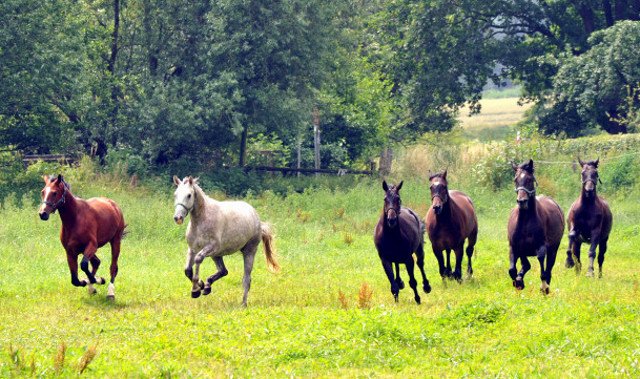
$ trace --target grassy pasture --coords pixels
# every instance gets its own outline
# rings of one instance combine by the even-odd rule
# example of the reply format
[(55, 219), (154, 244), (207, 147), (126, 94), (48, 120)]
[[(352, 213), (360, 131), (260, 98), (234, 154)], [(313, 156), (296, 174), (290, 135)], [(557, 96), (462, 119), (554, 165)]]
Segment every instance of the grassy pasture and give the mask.
[[(109, 196), (121, 205), (131, 232), (123, 242), (115, 302), (106, 301), (106, 287), (98, 287), (98, 296), (88, 296), (85, 290), (71, 286), (64, 252), (58, 238), (60, 222), (57, 214), (45, 223), (38, 218), (35, 207), (16, 208), (9, 203), (0, 213), (0, 376), (77, 376), (84, 356), (85, 374), (91, 377), (339, 377), (489, 377), (637, 377), (640, 373), (640, 303), (637, 247), (640, 243), (640, 207), (636, 190), (633, 196), (604, 191), (613, 208), (614, 225), (602, 279), (590, 279), (564, 267), (566, 236), (560, 248), (548, 297), (539, 293), (539, 265), (533, 260), (524, 291), (514, 291), (508, 273), (506, 221), (515, 198), (510, 188), (498, 193), (464, 183), (462, 174), (454, 175), (451, 187), (464, 189), (475, 201), (481, 230), (474, 258), (475, 275), (460, 284), (441, 280), (427, 241), (426, 271), (433, 288), (432, 294), (421, 294), (423, 303), (416, 306), (409, 287), (400, 292), (400, 302), (395, 304), (372, 241), (372, 231), (381, 211), (383, 193), (378, 180), (344, 178), (346, 190), (313, 189), (281, 197), (268, 192), (246, 198), (273, 227), (283, 272), (275, 276), (267, 271), (261, 246), (256, 260), (248, 309), (241, 308), (242, 257), (238, 254), (225, 259), (230, 275), (214, 284), (211, 296), (190, 299), (190, 285), (183, 273), (186, 244), (184, 234), (186, 226), (173, 224), (172, 187), (167, 179), (166, 191), (159, 193), (143, 188), (133, 188), (101, 179), (72, 183), (74, 192), (82, 197)], [(427, 184), (415, 177), (406, 179), (402, 192), (404, 203), (424, 217), (429, 205)], [(557, 199), (566, 212), (580, 189), (577, 177), (575, 187), (560, 193)], [(98, 251), (103, 263), (99, 273), (107, 275), (110, 258), (107, 248)], [(373, 293), (361, 308), (358, 294), (365, 282)], [(212, 274), (215, 265), (208, 259), (202, 266), (201, 276)]]
[(464, 131), (464, 135), (471, 139), (477, 139), (482, 141), (510, 139), (515, 140), (516, 136), (513, 132), (513, 126), (518, 122), (522, 120), (523, 113), (533, 105), (530, 103), (525, 103), (519, 106), (517, 97), (510, 97), (506, 98), (486, 98), (481, 100), (481, 113), (469, 117), (469, 112), (468, 108), (461, 109), (458, 119), (462, 126)]

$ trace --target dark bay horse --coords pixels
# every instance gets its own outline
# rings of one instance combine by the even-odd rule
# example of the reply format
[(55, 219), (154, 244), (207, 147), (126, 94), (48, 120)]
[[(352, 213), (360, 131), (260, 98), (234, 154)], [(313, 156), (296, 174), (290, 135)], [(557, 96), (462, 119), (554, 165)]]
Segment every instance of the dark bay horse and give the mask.
[[(471, 199), (464, 193), (454, 190), (448, 190), (447, 172), (429, 175), (432, 205), (429, 209), (425, 221), (426, 227), (434, 254), (438, 261), (440, 274), (443, 278), (451, 277), (459, 281), (462, 277), (461, 268), (465, 239), (469, 241), (466, 250), (468, 261), (467, 273), (471, 276), (473, 272), (471, 260), (477, 238), (478, 226), (475, 210)], [(455, 271), (451, 271), (450, 254), (453, 248), (456, 258)], [(443, 249), (447, 252), (445, 268), (443, 254)]]
[[(414, 276), (414, 261), (413, 254), (416, 253), (416, 262), (421, 272), (423, 279), (423, 289), (427, 294), (432, 290), (424, 271), (424, 225), (414, 211), (409, 208), (401, 206), (400, 192), (403, 182), (396, 186), (389, 186), (383, 180), (383, 188), (385, 192), (383, 212), (375, 228), (374, 235), (374, 242), (386, 274), (391, 284), (391, 291), (397, 303), (399, 291), (404, 288), (404, 284), (400, 277), (399, 264), (405, 264), (410, 279), (409, 284), (414, 292), (416, 302), (420, 305), (420, 297), (417, 290), (417, 282)], [(395, 264), (396, 277), (394, 274), (392, 264)]]
[(599, 276), (602, 277), (602, 268), (607, 248), (607, 243), (612, 225), (612, 214), (608, 203), (601, 197), (597, 195), (596, 188), (599, 178), (597, 170), (599, 160), (582, 162), (578, 157), (578, 161), (582, 168), (582, 188), (580, 197), (572, 204), (567, 217), (568, 236), (569, 242), (565, 267), (570, 268), (574, 266), (574, 257), (577, 262), (576, 271), (580, 272), (580, 249), (583, 242), (591, 244), (588, 255), (589, 259), (589, 265), (587, 276), (594, 276), (594, 260), (596, 256), (596, 248), (599, 244), (598, 262), (599, 266)]
[[(552, 198), (545, 196), (535, 196), (536, 188), (533, 160), (530, 161), (519, 166), (512, 162), (512, 166), (515, 171), (515, 191), (517, 195), (517, 205), (511, 212), (508, 224), (508, 239), (510, 247), (510, 264), (509, 273), (513, 281), (514, 287), (519, 290), (525, 289), (524, 276), (531, 266), (528, 260), (528, 256), (537, 256), (541, 269), (541, 292), (549, 294), (549, 287), (558, 249), (564, 232), (564, 215), (559, 205)], [(517, 272), (516, 265), (517, 259), (521, 260), (521, 271)]]
[[(67, 255), (67, 260), (71, 275), (71, 281), (74, 286), (87, 287), (89, 293), (94, 295), (97, 291), (92, 284), (106, 284), (105, 278), (95, 276), (101, 262), (96, 253), (99, 248), (110, 242), (111, 252), (110, 281), (107, 298), (111, 300), (115, 299), (114, 284), (118, 269), (117, 263), (120, 252), (121, 239), (125, 233), (126, 226), (121, 209), (112, 200), (105, 198), (93, 198), (86, 200), (76, 197), (71, 193), (70, 188), (61, 175), (49, 178), (46, 174), (43, 178), (45, 183), (42, 193), (42, 203), (39, 210), (39, 215), (42, 220), (48, 220), (50, 214), (59, 211), (62, 224), (60, 239)], [(81, 253), (83, 256), (80, 266), (87, 276), (88, 280), (78, 280), (78, 257)], [(88, 269), (91, 262), (92, 270)]]

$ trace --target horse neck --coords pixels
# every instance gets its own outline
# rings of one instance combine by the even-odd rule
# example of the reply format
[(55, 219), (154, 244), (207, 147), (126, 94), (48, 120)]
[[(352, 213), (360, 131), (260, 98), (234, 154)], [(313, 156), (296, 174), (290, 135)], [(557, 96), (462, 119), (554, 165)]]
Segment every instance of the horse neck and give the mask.
[(537, 200), (535, 195), (531, 196), (530, 195), (528, 202), (528, 206), (526, 210), (520, 209), (519, 210), (519, 216), (520, 214), (519, 220), (525, 220), (530, 217), (537, 217)]
[(595, 203), (595, 202), (598, 197), (597, 192), (597, 188), (598, 187), (594, 188), (594, 193), (592, 197), (587, 197), (585, 193), (584, 187), (583, 185), (581, 192), (581, 196), (580, 196), (582, 204), (591, 204)]
[[(446, 193), (447, 197), (447, 201), (443, 203), (442, 208), (442, 209), (439, 215), (436, 215), (436, 219), (443, 220), (450, 220), (453, 212), (451, 204), (453, 203), (453, 199), (451, 198), (449, 190), (447, 189)], [(454, 202), (454, 207), (456, 206)]]
[(191, 211), (191, 217), (192, 221), (196, 222), (205, 214), (205, 210), (207, 201), (216, 201), (209, 198), (204, 192), (198, 185), (194, 185), (196, 200), (195, 198), (195, 203), (193, 208)]
[(58, 209), (59, 214), (63, 224), (70, 222), (72, 222), (76, 219), (79, 207), (79, 203), (84, 200), (77, 198), (72, 194), (68, 188), (66, 190), (64, 204), (60, 207)]

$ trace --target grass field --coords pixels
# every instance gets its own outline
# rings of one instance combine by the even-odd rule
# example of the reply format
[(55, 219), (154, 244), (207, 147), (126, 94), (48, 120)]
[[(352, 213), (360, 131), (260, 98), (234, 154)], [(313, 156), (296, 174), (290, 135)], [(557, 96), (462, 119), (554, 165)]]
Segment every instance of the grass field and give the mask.
[[(109, 196), (121, 205), (131, 232), (123, 243), (115, 302), (106, 301), (106, 287), (98, 287), (98, 296), (89, 296), (84, 289), (71, 286), (64, 252), (58, 238), (60, 222), (57, 214), (45, 223), (38, 218), (36, 206), (20, 208), (8, 204), (0, 212), (0, 376), (48, 376), (76, 377), (81, 370), (90, 377), (433, 377), (638, 377), (640, 373), (640, 303), (637, 247), (640, 243), (640, 208), (638, 196), (604, 192), (614, 211), (614, 225), (602, 279), (590, 279), (564, 267), (566, 237), (560, 248), (549, 296), (539, 294), (539, 266), (535, 263), (525, 279), (527, 287), (521, 293), (513, 289), (508, 273), (507, 216), (515, 201), (511, 188), (497, 194), (475, 185), (463, 188), (475, 201), (481, 230), (474, 258), (475, 275), (461, 284), (441, 280), (427, 241), (426, 271), (434, 290), (417, 306), (409, 288), (401, 290), (399, 303), (395, 304), (372, 241), (372, 232), (382, 206), (383, 193), (377, 180), (345, 178), (344, 190), (313, 189), (281, 197), (268, 192), (246, 198), (258, 211), (264, 221), (272, 222), (283, 271), (277, 275), (268, 273), (260, 246), (247, 309), (242, 309), (242, 258), (238, 254), (225, 259), (230, 275), (215, 283), (211, 295), (191, 300), (189, 283), (183, 273), (186, 225), (174, 225), (170, 181), (162, 193), (121, 184), (115, 189), (104, 179), (72, 184), (75, 193), (83, 197)], [(406, 180), (402, 192), (404, 203), (424, 216), (429, 206), (427, 185), (415, 178)], [(558, 199), (565, 212), (579, 191), (579, 181), (573, 194)], [(107, 248), (98, 252), (104, 263), (100, 271), (105, 277), (110, 259)], [(209, 259), (203, 265), (203, 275), (211, 275), (215, 266)], [(359, 295), (365, 283), (372, 293)]]
[(521, 121), (523, 117), (523, 113), (533, 105), (530, 103), (525, 103), (519, 106), (517, 97), (509, 97), (507, 98), (491, 98), (481, 100), (481, 110), (480, 114), (469, 116), (469, 112), (467, 108), (463, 108), (460, 112), (458, 118), (464, 130), (464, 134), (471, 139), (477, 139), (481, 141), (511, 139), (515, 140), (516, 137), (513, 128), (517, 122)]

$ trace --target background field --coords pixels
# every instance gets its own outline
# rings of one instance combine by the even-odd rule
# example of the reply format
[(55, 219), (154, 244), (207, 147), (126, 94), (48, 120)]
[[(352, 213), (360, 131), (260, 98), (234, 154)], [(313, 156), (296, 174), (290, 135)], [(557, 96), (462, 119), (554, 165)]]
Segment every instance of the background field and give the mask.
[[(475, 202), (480, 228), (474, 259), (475, 274), (460, 284), (442, 280), (427, 241), (426, 272), (434, 290), (416, 306), (409, 288), (403, 290), (395, 304), (372, 241), (372, 231), (380, 215), (383, 193), (379, 179), (358, 177), (321, 177), (303, 187), (296, 179), (275, 177), (279, 192), (249, 193), (244, 199), (256, 207), (262, 219), (272, 223), (283, 270), (279, 275), (268, 273), (260, 246), (247, 309), (242, 308), (242, 258), (238, 254), (225, 259), (230, 275), (214, 284), (211, 296), (190, 299), (190, 284), (183, 275), (186, 225), (174, 225), (171, 178), (150, 178), (142, 185), (132, 185), (126, 174), (104, 173), (83, 166), (67, 171), (74, 193), (82, 197), (108, 196), (122, 206), (131, 234), (123, 241), (115, 302), (107, 302), (105, 286), (94, 297), (71, 285), (65, 255), (59, 240), (60, 219), (56, 214), (47, 222), (40, 221), (34, 201), (39, 189), (21, 199), (9, 197), (0, 211), (0, 376), (77, 376), (81, 369), (90, 377), (476, 377), (638, 377), (640, 373), (640, 302), (639, 298), (640, 188), (636, 137), (598, 138), (574, 142), (531, 141), (513, 151), (509, 144), (429, 145), (407, 148), (396, 160), (390, 182), (406, 181), (401, 192), (403, 203), (424, 217), (430, 204), (426, 174), (448, 166), (450, 187), (466, 191)], [(600, 193), (609, 200), (615, 217), (602, 279), (591, 279), (565, 268), (566, 232), (558, 256), (548, 297), (539, 293), (539, 266), (534, 259), (523, 292), (514, 290), (509, 277), (506, 220), (515, 202), (508, 168), (504, 182), (500, 172), (514, 153), (535, 155), (540, 194), (552, 194), (566, 212), (580, 190), (579, 176), (567, 162), (576, 149), (602, 157)], [(106, 277), (110, 260), (108, 247), (98, 251), (103, 263), (99, 273)], [(212, 274), (215, 265), (208, 259), (202, 266), (202, 276)], [(497, 170), (495, 190), (484, 180)], [(211, 195), (222, 200), (226, 195), (204, 188)], [(362, 293), (364, 283), (371, 292), (369, 300)]]

